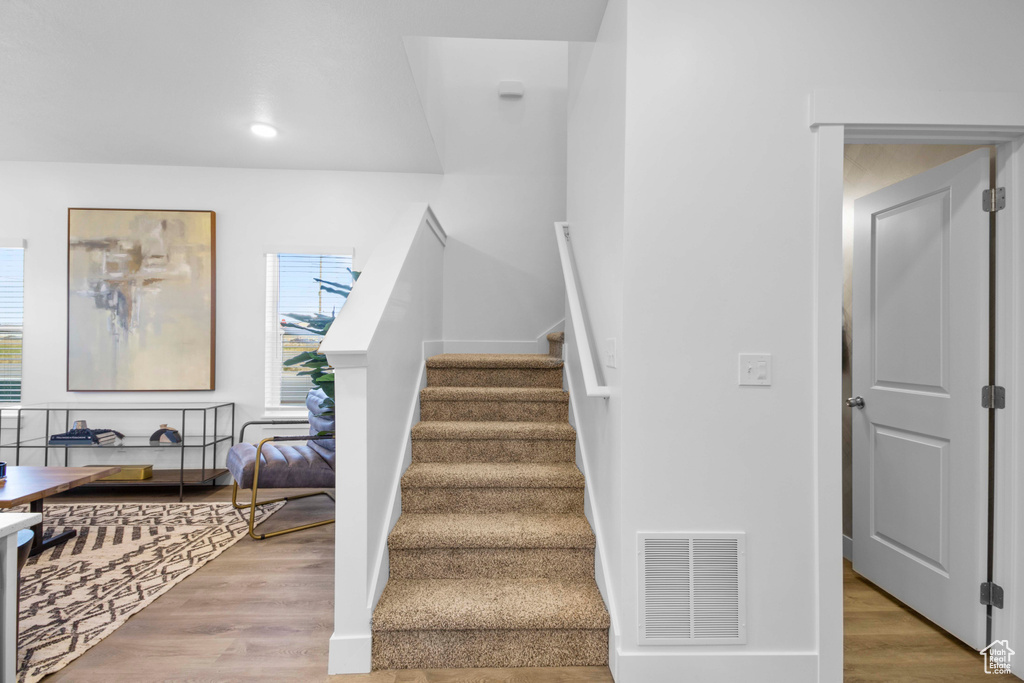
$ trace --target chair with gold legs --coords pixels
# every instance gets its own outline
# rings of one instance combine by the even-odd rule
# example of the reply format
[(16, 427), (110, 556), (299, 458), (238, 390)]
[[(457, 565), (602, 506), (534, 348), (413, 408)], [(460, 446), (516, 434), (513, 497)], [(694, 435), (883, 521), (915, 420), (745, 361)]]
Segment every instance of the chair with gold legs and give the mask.
[[(227, 467), (234, 479), (232, 503), (236, 509), (249, 509), (248, 532), (252, 538), (258, 540), (333, 523), (334, 518), (261, 534), (256, 533), (256, 507), (269, 504), (320, 495), (334, 496), (330, 491), (324, 490), (266, 500), (258, 500), (259, 489), (306, 488), (333, 489), (335, 485), (334, 461), (335, 457), (334, 423), (333, 416), (323, 416), (318, 406), (323, 399), (322, 392), (311, 392), (306, 402), (310, 412), (309, 419), (251, 421), (243, 426), (239, 443), (232, 447), (227, 456)], [(257, 446), (243, 441), (246, 427), (257, 424), (272, 425), (310, 423), (310, 434), (306, 436), (273, 436), (262, 439)], [(238, 488), (251, 489), (250, 501), (238, 503)]]

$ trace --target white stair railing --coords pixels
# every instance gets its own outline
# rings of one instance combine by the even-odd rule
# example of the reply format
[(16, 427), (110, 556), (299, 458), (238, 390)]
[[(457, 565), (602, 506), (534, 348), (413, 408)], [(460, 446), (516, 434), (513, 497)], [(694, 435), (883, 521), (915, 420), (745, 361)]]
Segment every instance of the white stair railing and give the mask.
[(585, 318), (582, 300), (578, 285), (578, 280), (572, 256), (568, 222), (555, 222), (554, 227), (565, 284), (570, 317), (575, 336), (577, 352), (581, 367), (585, 392), (588, 397), (598, 397), (606, 399), (610, 397), (610, 388), (599, 383), (596, 364), (593, 356), (588, 324)]
[(320, 346), (335, 374), (335, 427), (337, 434), (335, 555), (334, 632), (330, 640), (328, 668), (331, 674), (370, 673), (372, 660), (370, 619), (383, 582), (379, 581), (382, 552), (386, 558), (386, 541), (393, 512), (393, 483), (407, 453), (412, 416), (416, 411), (424, 360), (424, 343), (443, 339), (443, 269), (446, 234), (428, 204), (413, 204), (397, 219), (392, 229), (377, 241), (359, 279)]

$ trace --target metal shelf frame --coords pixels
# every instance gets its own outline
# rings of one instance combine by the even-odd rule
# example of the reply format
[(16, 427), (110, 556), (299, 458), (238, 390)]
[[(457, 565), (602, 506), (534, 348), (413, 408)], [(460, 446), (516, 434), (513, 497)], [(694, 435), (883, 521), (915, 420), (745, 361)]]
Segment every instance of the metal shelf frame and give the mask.
[[(235, 443), (235, 402), (218, 403), (138, 404), (133, 405), (92, 403), (59, 403), (22, 406), (13, 410), (0, 411), (0, 434), (3, 430), (4, 412), (15, 412), (15, 441), (11, 443), (0, 443), (0, 448), (13, 448), (15, 452), (15, 465), (20, 465), (21, 449), (44, 449), (44, 466), (50, 466), (50, 449), (63, 451), (63, 466), (69, 466), (70, 451), (124, 449), (157, 449), (179, 452), (178, 481), (157, 472), (173, 472), (174, 469), (154, 470), (154, 478), (149, 480), (108, 482), (102, 481), (92, 482), (89, 486), (172, 486), (177, 483), (179, 490), (179, 500), (183, 500), (185, 485), (215, 484), (216, 479), (228, 470), (216, 466), (218, 445), (227, 443), (232, 447)], [(151, 444), (146, 436), (126, 436), (121, 445), (83, 445), (79, 444), (49, 445), (52, 424), (56, 429), (63, 422), (63, 432), (68, 431), (76, 419), (85, 419), (89, 413), (133, 413), (153, 412), (180, 416), (182, 441), (178, 444)], [(23, 418), (32, 413), (45, 413), (44, 436), (23, 438)], [(186, 453), (201, 448), (201, 468), (185, 469)], [(219, 434), (222, 411), (230, 411), (230, 429), (228, 434)], [(200, 418), (196, 415), (201, 415), (202, 429), (190, 430), (189, 416), (192, 416), (192, 426), (197, 428)]]

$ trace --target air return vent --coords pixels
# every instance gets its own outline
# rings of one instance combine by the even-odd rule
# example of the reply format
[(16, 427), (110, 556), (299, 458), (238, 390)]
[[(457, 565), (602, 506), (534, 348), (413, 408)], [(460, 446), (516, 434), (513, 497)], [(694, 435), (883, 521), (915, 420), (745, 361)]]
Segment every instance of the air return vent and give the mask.
[(746, 641), (745, 603), (745, 533), (640, 533), (638, 537), (639, 575), (639, 626), (638, 643), (646, 645), (677, 645), (742, 644)]

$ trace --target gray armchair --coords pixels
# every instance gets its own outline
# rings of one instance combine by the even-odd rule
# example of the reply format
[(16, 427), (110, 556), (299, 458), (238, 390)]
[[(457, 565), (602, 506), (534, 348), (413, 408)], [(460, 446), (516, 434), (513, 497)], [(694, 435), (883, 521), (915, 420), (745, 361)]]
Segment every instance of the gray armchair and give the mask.
[[(334, 518), (263, 534), (255, 533), (255, 512), (257, 506), (318, 495), (334, 496), (325, 490), (262, 501), (257, 500), (259, 490), (267, 488), (310, 488), (333, 489), (335, 485), (335, 457), (334, 420), (332, 415), (325, 416), (319, 405), (327, 396), (319, 389), (307, 394), (306, 405), (309, 412), (309, 419), (267, 420), (247, 422), (242, 428), (238, 443), (229, 450), (226, 465), (234, 480), (232, 503), (236, 509), (249, 508), (248, 532), (251, 537), (258, 540), (332, 523)], [(306, 424), (310, 425), (309, 436), (273, 436), (262, 439), (257, 446), (243, 441), (246, 427), (258, 424)], [(237, 496), (239, 488), (251, 489), (251, 500), (247, 503), (238, 503)], [(324, 432), (332, 435), (325, 438)]]

